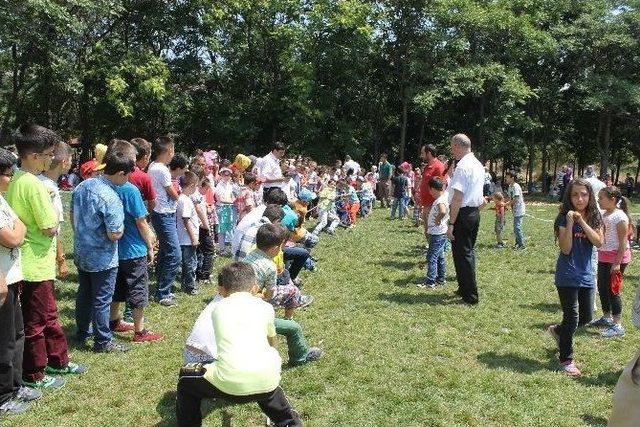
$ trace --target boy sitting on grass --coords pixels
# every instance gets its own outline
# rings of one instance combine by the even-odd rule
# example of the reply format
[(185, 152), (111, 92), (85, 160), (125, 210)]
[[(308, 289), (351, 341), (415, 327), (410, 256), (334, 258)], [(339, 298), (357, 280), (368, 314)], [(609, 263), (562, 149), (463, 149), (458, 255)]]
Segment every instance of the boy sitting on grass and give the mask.
[(188, 375), (181, 375), (177, 387), (177, 397), (176, 414), (179, 427), (202, 426), (201, 402), (203, 398), (220, 398), (235, 403), (257, 402), (261, 409), (277, 427), (296, 427), (302, 425), (299, 415), (291, 406), (280, 386), (281, 359), (277, 351), (273, 346), (276, 333), (274, 324), (275, 314), (272, 306), (253, 296), (259, 291), (252, 266), (242, 262), (235, 262), (223, 267), (218, 276), (219, 293), (225, 299), (218, 303), (212, 314), (216, 342), (217, 360), (213, 363), (197, 367)]

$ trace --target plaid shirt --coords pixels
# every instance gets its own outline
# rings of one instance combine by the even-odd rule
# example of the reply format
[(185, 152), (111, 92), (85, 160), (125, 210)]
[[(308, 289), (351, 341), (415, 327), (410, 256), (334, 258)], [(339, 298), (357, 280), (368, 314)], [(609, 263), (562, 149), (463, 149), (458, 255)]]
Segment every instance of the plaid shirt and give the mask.
[[(269, 219), (265, 217), (263, 217), (248, 228), (244, 232), (240, 238), (238, 247), (233, 251), (234, 261), (243, 261), (255, 248), (256, 237), (258, 229), (263, 225), (271, 223)], [(236, 233), (240, 232), (237, 228)]]
[(249, 253), (243, 261), (248, 263), (253, 267), (258, 285), (261, 290), (266, 289), (277, 289), (277, 276), (276, 265), (272, 259), (267, 256), (264, 252), (258, 249), (256, 249)]

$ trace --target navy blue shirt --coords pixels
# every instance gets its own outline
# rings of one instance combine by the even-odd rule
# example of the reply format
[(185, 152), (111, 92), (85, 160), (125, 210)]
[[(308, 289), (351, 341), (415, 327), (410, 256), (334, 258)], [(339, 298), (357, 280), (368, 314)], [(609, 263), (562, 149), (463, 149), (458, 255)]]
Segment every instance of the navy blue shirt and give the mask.
[(404, 175), (400, 175), (393, 178), (393, 187), (394, 185), (393, 194), (393, 198), (401, 198), (406, 197), (408, 184), (408, 179)]
[(148, 250), (136, 224), (136, 220), (146, 217), (148, 213), (144, 203), (139, 188), (128, 182), (123, 185), (116, 187), (116, 191), (122, 202), (124, 210), (124, 230), (122, 238), (118, 242), (118, 255), (120, 260), (126, 260), (148, 256), (147, 255)]
[[(592, 268), (592, 258), (594, 246), (587, 237), (583, 229), (579, 224), (574, 222), (572, 233), (572, 248), (570, 254), (566, 255), (560, 252), (556, 265), (555, 280), (556, 287), (585, 287), (590, 288), (594, 287), (595, 279)], [(560, 216), (556, 221), (556, 225), (560, 227), (566, 227), (566, 216)]]

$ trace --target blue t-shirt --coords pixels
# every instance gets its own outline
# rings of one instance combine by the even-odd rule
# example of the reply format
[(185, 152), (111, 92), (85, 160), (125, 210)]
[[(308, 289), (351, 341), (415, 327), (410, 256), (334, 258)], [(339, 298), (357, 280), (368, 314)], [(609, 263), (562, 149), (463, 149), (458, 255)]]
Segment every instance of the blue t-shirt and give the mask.
[(72, 206), (74, 230), (74, 260), (78, 269), (88, 272), (99, 272), (118, 266), (118, 244), (108, 239), (107, 232), (115, 233), (122, 232), (124, 227), (124, 215), (122, 203), (115, 190), (116, 186), (104, 177), (98, 177), (85, 180), (77, 186), (72, 195)]
[(124, 232), (122, 237), (118, 242), (118, 252), (120, 260), (126, 260), (148, 256), (147, 255), (148, 250), (136, 224), (136, 220), (142, 218), (146, 217), (148, 213), (144, 203), (139, 188), (128, 182), (125, 184), (116, 188), (116, 191), (123, 205), (124, 211)]
[(354, 188), (350, 186), (349, 189), (349, 202), (353, 205), (357, 204), (355, 203), (360, 203), (360, 199), (358, 197), (358, 193), (355, 188)]
[[(595, 281), (592, 266), (593, 245), (588, 239), (582, 227), (578, 224), (574, 222), (573, 229), (572, 248), (570, 254), (566, 255), (560, 252), (556, 265), (555, 280), (556, 287), (585, 287), (589, 288), (594, 287)], [(556, 221), (556, 225), (560, 227), (566, 227), (566, 216), (560, 216)]]

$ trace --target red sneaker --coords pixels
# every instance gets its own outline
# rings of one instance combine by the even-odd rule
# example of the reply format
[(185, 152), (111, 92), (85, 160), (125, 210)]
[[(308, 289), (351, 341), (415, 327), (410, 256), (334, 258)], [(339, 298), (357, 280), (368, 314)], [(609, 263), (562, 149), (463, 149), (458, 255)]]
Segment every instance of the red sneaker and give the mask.
[(135, 343), (139, 343), (157, 341), (161, 340), (165, 336), (161, 333), (158, 333), (145, 329), (140, 332), (136, 332), (134, 335), (133, 342)]
[(113, 332), (120, 333), (129, 332), (134, 330), (134, 324), (129, 322), (126, 322), (121, 319), (118, 320), (114, 322), (113, 321), (111, 328)]

